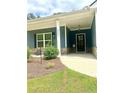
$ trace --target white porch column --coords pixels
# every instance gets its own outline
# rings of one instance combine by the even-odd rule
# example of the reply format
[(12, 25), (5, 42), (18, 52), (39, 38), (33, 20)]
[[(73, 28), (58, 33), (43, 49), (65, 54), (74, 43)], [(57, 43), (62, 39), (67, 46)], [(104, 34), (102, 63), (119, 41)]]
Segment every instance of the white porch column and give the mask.
[(57, 47), (59, 51), (59, 56), (61, 56), (61, 49), (60, 36), (60, 25), (58, 19), (56, 22), (56, 29), (57, 41)]
[(67, 35), (66, 24), (65, 27), (65, 48), (67, 48)]

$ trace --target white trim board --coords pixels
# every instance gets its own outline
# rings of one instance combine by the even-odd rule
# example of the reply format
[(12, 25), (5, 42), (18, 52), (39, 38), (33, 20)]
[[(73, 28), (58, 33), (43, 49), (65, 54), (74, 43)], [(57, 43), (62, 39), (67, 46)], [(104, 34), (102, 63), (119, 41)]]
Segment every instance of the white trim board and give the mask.
[(69, 27), (70, 31), (80, 30), (78, 29), (83, 30), (91, 29), (91, 27), (86, 27), (84, 28), (80, 28), (72, 29), (70, 28)]
[(65, 27), (65, 48), (67, 48), (67, 35), (66, 24)]

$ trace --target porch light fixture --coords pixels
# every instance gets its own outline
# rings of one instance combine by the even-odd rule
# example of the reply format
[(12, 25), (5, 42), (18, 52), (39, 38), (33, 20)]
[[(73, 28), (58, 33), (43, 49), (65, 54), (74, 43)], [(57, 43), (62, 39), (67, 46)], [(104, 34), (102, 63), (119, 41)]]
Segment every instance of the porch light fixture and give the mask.
[(75, 48), (75, 44), (73, 44), (73, 48)]

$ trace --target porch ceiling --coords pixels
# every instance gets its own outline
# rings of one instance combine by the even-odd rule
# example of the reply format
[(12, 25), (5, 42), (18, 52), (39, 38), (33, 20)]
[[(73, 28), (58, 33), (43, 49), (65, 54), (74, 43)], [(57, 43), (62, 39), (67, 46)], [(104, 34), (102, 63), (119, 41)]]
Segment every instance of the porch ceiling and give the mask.
[(89, 8), (91, 9), (84, 10), (80, 10), (68, 13), (61, 14), (47, 17), (42, 18), (34, 20), (28, 21), (27, 28), (28, 31), (39, 29), (49, 28), (54, 27), (56, 27), (56, 20), (59, 20), (60, 22), (60, 26), (65, 26), (65, 25), (72, 30), (82, 28), (90, 28), (91, 26), (95, 11), (95, 9), (91, 8), (93, 9)]

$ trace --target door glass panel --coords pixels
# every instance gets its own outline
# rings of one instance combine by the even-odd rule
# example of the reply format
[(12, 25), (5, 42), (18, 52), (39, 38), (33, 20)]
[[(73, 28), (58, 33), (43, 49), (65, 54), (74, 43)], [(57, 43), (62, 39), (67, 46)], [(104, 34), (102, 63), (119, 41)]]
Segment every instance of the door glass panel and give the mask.
[(83, 36), (81, 34), (80, 39), (81, 40), (83, 40)]

